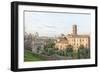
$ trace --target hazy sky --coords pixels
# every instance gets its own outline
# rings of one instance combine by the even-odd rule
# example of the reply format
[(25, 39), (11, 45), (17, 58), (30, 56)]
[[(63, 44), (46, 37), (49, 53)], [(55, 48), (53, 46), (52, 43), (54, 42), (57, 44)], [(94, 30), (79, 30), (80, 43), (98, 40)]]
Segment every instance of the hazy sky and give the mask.
[(25, 12), (25, 21), (24, 19), (25, 23), (25, 32), (32, 33), (38, 32), (40, 36), (53, 36), (58, 35), (62, 33), (66, 34), (71, 33), (72, 29), (72, 25), (75, 24), (77, 25), (79, 35), (81, 33), (90, 33), (90, 29), (91, 15), (89, 14), (83, 14), (67, 13), (59, 13), (43, 12), (27, 12), (29, 11)]

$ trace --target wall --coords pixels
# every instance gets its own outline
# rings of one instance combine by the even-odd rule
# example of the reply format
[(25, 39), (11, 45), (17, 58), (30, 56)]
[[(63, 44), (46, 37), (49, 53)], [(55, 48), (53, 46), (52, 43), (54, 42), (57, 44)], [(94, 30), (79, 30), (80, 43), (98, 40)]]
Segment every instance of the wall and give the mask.
[[(10, 24), (11, 19), (10, 16), (11, 18), (10, 11), (10, 2), (14, 0), (0, 0), (0, 73), (13, 73), (9, 70), (10, 68), (10, 52), (11, 54), (10, 49), (10, 44), (11, 46), (10, 41), (10, 27), (11, 29)], [(31, 1), (38, 2), (53, 3), (60, 3), (64, 4), (62, 3), (69, 4), (73, 4), (88, 5), (93, 5), (93, 6), (97, 5), (99, 8), (97, 9), (100, 9), (100, 5), (99, 6), (100, 0), (23, 0), (26, 1)], [(62, 73), (60, 72), (67, 73), (65, 72), (70, 73), (81, 73), (79, 72), (84, 73), (92, 73), (90, 72), (96, 73), (100, 72), (99, 67), (100, 69), (100, 66), (96, 67), (86, 68), (81, 68), (67, 69), (53, 70), (47, 71), (49, 70), (41, 71), (36, 71), (36, 73), (41, 73), (39, 72), (44, 73), (48, 73), (46, 72), (51, 73), (56, 73), (54, 72), (58, 73)], [(100, 34), (97, 36), (100, 37)], [(100, 51), (100, 49), (98, 48), (99, 50), (97, 51)], [(100, 10), (99, 10), (98, 14), (100, 11)], [(99, 13), (98, 17), (100, 15)], [(100, 53), (98, 54), (99, 56), (100, 54)], [(100, 24), (99, 26), (98, 29), (100, 26)], [(99, 38), (98, 40), (100, 40)], [(30, 73), (32, 73), (31, 71)], [(100, 32), (100, 29), (99, 30)], [(99, 59), (100, 61), (100, 58)]]

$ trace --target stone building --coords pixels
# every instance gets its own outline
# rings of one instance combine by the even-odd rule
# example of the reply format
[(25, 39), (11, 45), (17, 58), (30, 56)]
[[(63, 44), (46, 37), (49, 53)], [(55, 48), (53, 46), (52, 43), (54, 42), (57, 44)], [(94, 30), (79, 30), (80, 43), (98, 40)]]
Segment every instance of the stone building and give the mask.
[(44, 47), (44, 40), (40, 38), (35, 38), (33, 42), (32, 40), (32, 52), (37, 53), (41, 53)]
[(55, 42), (55, 48), (62, 49), (68, 48), (67, 47), (67, 45), (72, 45), (75, 51), (76, 50), (78, 49), (80, 45), (82, 45), (87, 48), (90, 48), (90, 36), (88, 35), (83, 34), (85, 35), (81, 35), (77, 34), (77, 25), (73, 25), (72, 28), (72, 33), (67, 35), (63, 35), (62, 37), (58, 37), (56, 41)]

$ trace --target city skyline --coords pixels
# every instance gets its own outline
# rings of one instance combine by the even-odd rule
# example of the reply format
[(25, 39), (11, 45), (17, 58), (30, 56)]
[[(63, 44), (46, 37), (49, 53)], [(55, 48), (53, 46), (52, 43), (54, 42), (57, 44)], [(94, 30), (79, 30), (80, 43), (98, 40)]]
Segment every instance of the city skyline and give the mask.
[(68, 34), (72, 32), (72, 25), (76, 24), (78, 27), (78, 33), (81, 34), (81, 33), (90, 34), (90, 29), (91, 31), (90, 26), (91, 23), (90, 22), (91, 15), (89, 14), (82, 14), (66, 13), (58, 13), (42, 12), (27, 12), (23, 13), (25, 14), (25, 21), (24, 19), (25, 23), (25, 32), (32, 33), (38, 32), (40, 36), (52, 36), (50, 37), (54, 36), (59, 35), (63, 33), (64, 34)]

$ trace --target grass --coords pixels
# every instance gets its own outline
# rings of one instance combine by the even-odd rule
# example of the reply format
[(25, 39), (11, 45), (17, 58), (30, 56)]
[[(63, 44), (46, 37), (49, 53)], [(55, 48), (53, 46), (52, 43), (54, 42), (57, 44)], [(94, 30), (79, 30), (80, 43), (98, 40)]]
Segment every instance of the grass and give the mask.
[(32, 51), (26, 50), (25, 49), (24, 56), (24, 60), (25, 62), (30, 61), (42, 61), (46, 59), (40, 55), (30, 52)]

